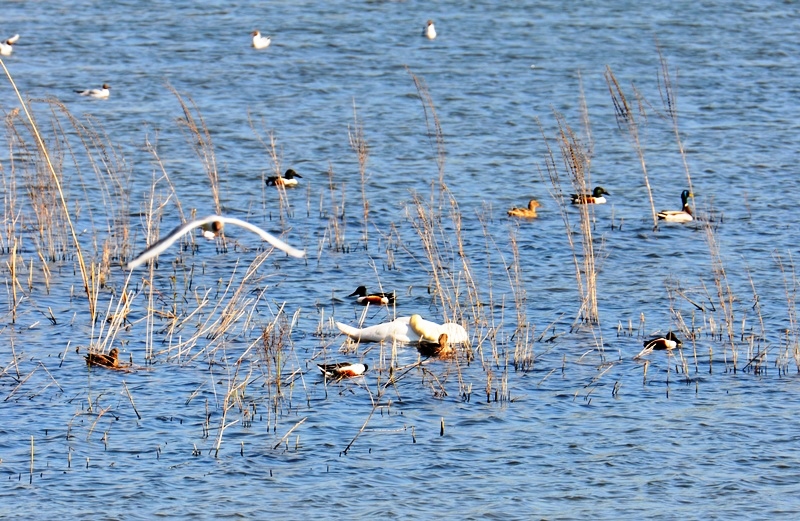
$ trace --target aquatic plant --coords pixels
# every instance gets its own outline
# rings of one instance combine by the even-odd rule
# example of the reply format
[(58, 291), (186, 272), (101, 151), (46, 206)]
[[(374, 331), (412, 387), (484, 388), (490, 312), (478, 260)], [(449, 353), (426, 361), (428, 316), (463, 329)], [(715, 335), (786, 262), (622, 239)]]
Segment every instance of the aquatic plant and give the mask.
[[(639, 159), (645, 185), (651, 207), (654, 230), (658, 228), (658, 219), (647, 169), (643, 147), (641, 143), (639, 131), (640, 125), (636, 113), (624, 93), (610, 66), (606, 66), (604, 74), (614, 108), (617, 124), (620, 129), (626, 129)], [(638, 101), (639, 112), (644, 117), (643, 106), (638, 92), (634, 87), (634, 94)]]

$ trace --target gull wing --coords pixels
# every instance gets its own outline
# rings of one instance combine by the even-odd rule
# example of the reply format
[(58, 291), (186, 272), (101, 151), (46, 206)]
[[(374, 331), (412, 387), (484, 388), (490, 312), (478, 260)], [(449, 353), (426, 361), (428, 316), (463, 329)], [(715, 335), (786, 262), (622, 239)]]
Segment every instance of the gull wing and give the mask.
[(156, 257), (167, 249), (185, 234), (189, 233), (192, 229), (219, 221), (225, 224), (233, 224), (247, 229), (256, 233), (263, 239), (271, 244), (275, 247), (282, 250), (295, 257), (304, 257), (306, 253), (291, 246), (258, 227), (247, 222), (239, 219), (215, 215), (211, 215), (204, 218), (194, 220), (179, 226), (172, 230), (167, 236), (162, 238), (137, 256), (135, 259), (128, 263), (127, 269), (132, 270), (151, 259)]

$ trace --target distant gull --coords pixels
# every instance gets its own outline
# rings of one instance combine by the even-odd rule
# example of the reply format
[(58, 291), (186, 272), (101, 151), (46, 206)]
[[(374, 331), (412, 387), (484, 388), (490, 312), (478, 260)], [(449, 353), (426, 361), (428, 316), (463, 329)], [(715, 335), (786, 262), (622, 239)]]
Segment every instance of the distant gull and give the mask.
[(3, 42), (0, 42), (0, 55), (6, 56), (10, 56), (12, 54), (13, 48), (12, 46), (17, 42), (20, 36), (21, 35), (17, 34), (16, 35), (8, 39)]
[(428, 20), (423, 32), (423, 36), (426, 36), (427, 38), (432, 40), (436, 38), (437, 34), (435, 29), (433, 20)]
[(75, 90), (75, 92), (82, 96), (87, 96), (99, 99), (104, 99), (109, 97), (110, 93), (110, 86), (104, 82), (101, 89)]
[(201, 219), (197, 219), (177, 227), (168, 235), (161, 239), (141, 253), (127, 265), (127, 269), (131, 270), (156, 257), (167, 249), (181, 237), (197, 227), (202, 228), (204, 237), (212, 239), (220, 235), (223, 231), (224, 224), (231, 224), (240, 226), (258, 234), (264, 240), (294, 257), (302, 258), (306, 253), (291, 246), (258, 227), (240, 219), (215, 215), (211, 215)]
[(260, 31), (255, 30), (251, 33), (252, 39), (252, 46), (256, 49), (264, 49), (270, 46), (271, 42), (271, 37), (267, 36), (262, 38)]

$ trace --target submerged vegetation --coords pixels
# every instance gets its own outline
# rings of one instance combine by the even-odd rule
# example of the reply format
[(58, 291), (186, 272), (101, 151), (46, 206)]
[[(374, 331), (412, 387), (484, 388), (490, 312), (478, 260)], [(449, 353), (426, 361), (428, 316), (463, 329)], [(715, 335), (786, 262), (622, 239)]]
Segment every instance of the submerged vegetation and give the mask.
[[(786, 305), (779, 338), (769, 334), (758, 293), (759, 277), (735, 280), (726, 268), (726, 251), (716, 235), (722, 222), (712, 211), (674, 233), (696, 248), (703, 243), (708, 255), (708, 279), (686, 281), (670, 273), (668, 262), (648, 283), (665, 285), (660, 322), (646, 328), (644, 308), (619, 317), (605, 305), (603, 278), (625, 276), (604, 272), (604, 262), (613, 252), (605, 238), (629, 232), (591, 204), (571, 205), (568, 192), (588, 193), (603, 174), (591, 171), (593, 149), (588, 110), (582, 112), (580, 132), (564, 113), (553, 111), (554, 129), (538, 121), (543, 155), (532, 159), (531, 181), (548, 177), (552, 201), (563, 220), (565, 272), (574, 278), (578, 298), (573, 309), (556, 309), (541, 323), (533, 323), (531, 305), (549, 297), (529, 292), (528, 283), (537, 273), (527, 237), (540, 223), (512, 221), (508, 228), (501, 226), (488, 192), (484, 208), (463, 209), (450, 187), (446, 135), (425, 81), (409, 70), (410, 85), (421, 100), (421, 116), (435, 159), (436, 176), (425, 191), (411, 189), (403, 211), (383, 220), (372, 202), (369, 135), (354, 102), (352, 122), (345, 131), (358, 168), (357, 189), (331, 165), (317, 186), (259, 188), (262, 199), (237, 212), (305, 241), (308, 259), (290, 259), (240, 235), (218, 237), (213, 244), (190, 234), (160, 258), (133, 272), (122, 267), (176, 224), (210, 212), (229, 213), (221, 180), (227, 174), (216, 159), (213, 131), (190, 96), (169, 87), (177, 101), (178, 125), (206, 176), (196, 181), (208, 195), (209, 208), (195, 209), (185, 203), (157, 144), (148, 135), (144, 149), (152, 156), (154, 172), (146, 200), (131, 199), (132, 172), (113, 139), (93, 117), (77, 118), (59, 100), (28, 101), (18, 92), (19, 109), (3, 108), (9, 158), (0, 163), (3, 187), (2, 266), (6, 282), (6, 325), (0, 332), (9, 349), (0, 352), (0, 389), (6, 402), (20, 402), (47, 393), (70, 396), (91, 419), (87, 440), (101, 424), (104, 438), (115, 428), (94, 389), (105, 375), (89, 367), (90, 383), (79, 397), (61, 385), (61, 371), (87, 371), (82, 356), (113, 352), (129, 358), (124, 377), (105, 384), (122, 392), (138, 418), (147, 413), (134, 405), (148, 389), (127, 384), (139, 374), (188, 372), (179, 392), (189, 417), (201, 418), (202, 436), (193, 441), (193, 455), (220, 454), (232, 432), (262, 423), (274, 440), (273, 450), (298, 451), (305, 421), (319, 413), (316, 400), (360, 398), (353, 410), (360, 424), (336, 450), (347, 454), (377, 416), (390, 415), (407, 394), (467, 403), (478, 401), (510, 407), (520, 398), (515, 390), (544, 384), (553, 374), (578, 373), (568, 392), (589, 402), (607, 385), (607, 397), (619, 397), (620, 387), (611, 381), (621, 360), (640, 365), (645, 386), (655, 381), (649, 366), (661, 357), (668, 391), (671, 371), (699, 387), (698, 374), (717, 370), (779, 376), (800, 369), (800, 335), (796, 315), (797, 278), (792, 255), (774, 251), (775, 267), (783, 283)], [(427, 356), (399, 343), (358, 344), (339, 336), (333, 319), (370, 325), (419, 312), (436, 323), (453, 322), (466, 328), (472, 340), (444, 356)], [(662, 241), (641, 135), (647, 101), (634, 87), (634, 105), (609, 67), (605, 76), (619, 127), (630, 140), (640, 164), (653, 218), (647, 241)], [(689, 164), (678, 126), (677, 96), (666, 60), (659, 53), (661, 112), (675, 137), (686, 175), (673, 183), (693, 190)], [(397, 301), (379, 310), (372, 305), (352, 311), (343, 294), (359, 284), (397, 292)], [(644, 338), (671, 330), (680, 331), (684, 348), (633, 360)], [(58, 372), (32, 347), (18, 351), (35, 329), (60, 339)], [(330, 380), (321, 376), (316, 366), (345, 360), (364, 363), (370, 370), (354, 378)], [(284, 170), (278, 138), (269, 130), (267, 139), (258, 137), (277, 176)], [(318, 277), (340, 277), (342, 295), (320, 294)], [(604, 341), (604, 324), (619, 323), (615, 350)], [(736, 295), (734, 287), (746, 282), (753, 296)], [(623, 353), (625, 338), (635, 336), (637, 349)], [(415, 425), (394, 426), (416, 440)], [(349, 206), (356, 204), (358, 218), (350, 219)], [(8, 88), (17, 89), (7, 69)], [(76, 325), (62, 337), (63, 324)]]

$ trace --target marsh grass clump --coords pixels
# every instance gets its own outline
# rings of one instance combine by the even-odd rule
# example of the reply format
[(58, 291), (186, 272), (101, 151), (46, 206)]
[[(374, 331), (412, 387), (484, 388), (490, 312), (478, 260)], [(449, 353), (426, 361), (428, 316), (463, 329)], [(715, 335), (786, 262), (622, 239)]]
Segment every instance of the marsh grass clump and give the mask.
[(781, 341), (781, 351), (775, 363), (786, 372), (790, 359), (794, 360), (798, 373), (800, 373), (800, 333), (798, 326), (796, 307), (798, 282), (795, 267), (791, 253), (788, 254), (788, 260), (784, 260), (783, 256), (773, 251), (773, 257), (782, 275), (787, 307), (787, 317), (788, 325), (783, 329)]
[[(332, 250), (343, 253), (347, 251), (346, 244), (346, 220), (345, 216), (346, 192), (344, 182), (339, 188), (334, 181), (334, 173), (332, 165), (328, 168), (328, 184), (331, 208), (328, 219), (327, 234), (327, 242)], [(336, 194), (340, 187), (341, 195)]]
[(218, 215), (222, 213), (222, 207), (220, 197), (220, 180), (212, 138), (208, 128), (196, 103), (190, 98), (186, 100), (175, 88), (168, 84), (167, 87), (177, 98), (184, 116), (178, 120), (179, 125), (187, 131), (187, 140), (195, 153), (199, 158), (208, 178), (210, 191), (213, 197), (215, 213)]
[(282, 392), (282, 379), (287, 361), (287, 349), (290, 344), (289, 337), (291, 330), (289, 323), (284, 313), (279, 312), (274, 321), (262, 327), (261, 336), (260, 356), (265, 364), (267, 383), (274, 391), (276, 396), (280, 396)]
[(365, 245), (368, 244), (369, 216), (369, 202), (367, 197), (366, 184), (368, 179), (367, 172), (367, 165), (369, 154), (369, 148), (364, 136), (363, 125), (359, 120), (354, 101), (353, 108), (353, 118), (354, 120), (352, 129), (348, 127), (348, 135), (350, 147), (356, 154), (358, 161), (361, 187), (363, 218), (363, 235), (362, 239)]
[(511, 338), (514, 343), (513, 362), (514, 369), (518, 371), (528, 371), (533, 370), (535, 363), (534, 345), (533, 334), (535, 330), (527, 320), (527, 293), (525, 289), (516, 234), (512, 233), (510, 237), (510, 243), (512, 251), (512, 264), (505, 269), (508, 274), (513, 294), (516, 314), (516, 326)]
[[(67, 195), (63, 188), (63, 172), (60, 167), (61, 163), (54, 162), (44, 138), (39, 129), (28, 103), (24, 100), (4, 62), (0, 60), (1, 65), (13, 89), (25, 115), (25, 121), (31, 137), (35, 144), (36, 153), (34, 168), (48, 173), (49, 177), (46, 186), (54, 186), (53, 195), (58, 197), (53, 202), (54, 206), (61, 209), (60, 217), (65, 224), (63, 229), (69, 232), (78, 262), (84, 289), (89, 305), (89, 316), (94, 320), (96, 316), (96, 309), (92, 306), (97, 297), (92, 294), (89, 271), (73, 220), (67, 200)], [(60, 136), (65, 136), (57, 122), (54, 127), (58, 129), (56, 133), (56, 142)], [(40, 214), (45, 218), (56, 219), (55, 214)]]
[[(558, 205), (567, 233), (567, 239), (573, 254), (576, 279), (581, 300), (578, 317), (581, 322), (591, 325), (599, 324), (596, 257), (592, 229), (592, 215), (594, 204), (578, 204), (580, 220), (581, 253), (580, 258), (574, 241), (567, 201), (563, 190), (560, 172), (553, 152), (546, 138), (544, 139), (547, 150), (545, 164), (553, 190), (552, 194)], [(566, 122), (561, 114), (555, 113), (558, 129), (557, 141), (561, 155), (561, 161), (568, 174), (572, 187), (578, 193), (587, 193), (591, 182), (589, 175), (590, 159), (587, 150)]]
[[(717, 293), (717, 302), (722, 314), (721, 318), (725, 328), (724, 340), (730, 348), (731, 361), (733, 373), (737, 372), (739, 352), (735, 337), (735, 307), (737, 299), (733, 292), (729, 281), (718, 241), (710, 223), (706, 223), (704, 227), (706, 240), (711, 258), (711, 266), (714, 283)], [(723, 340), (723, 334), (720, 334), (720, 340)]]

